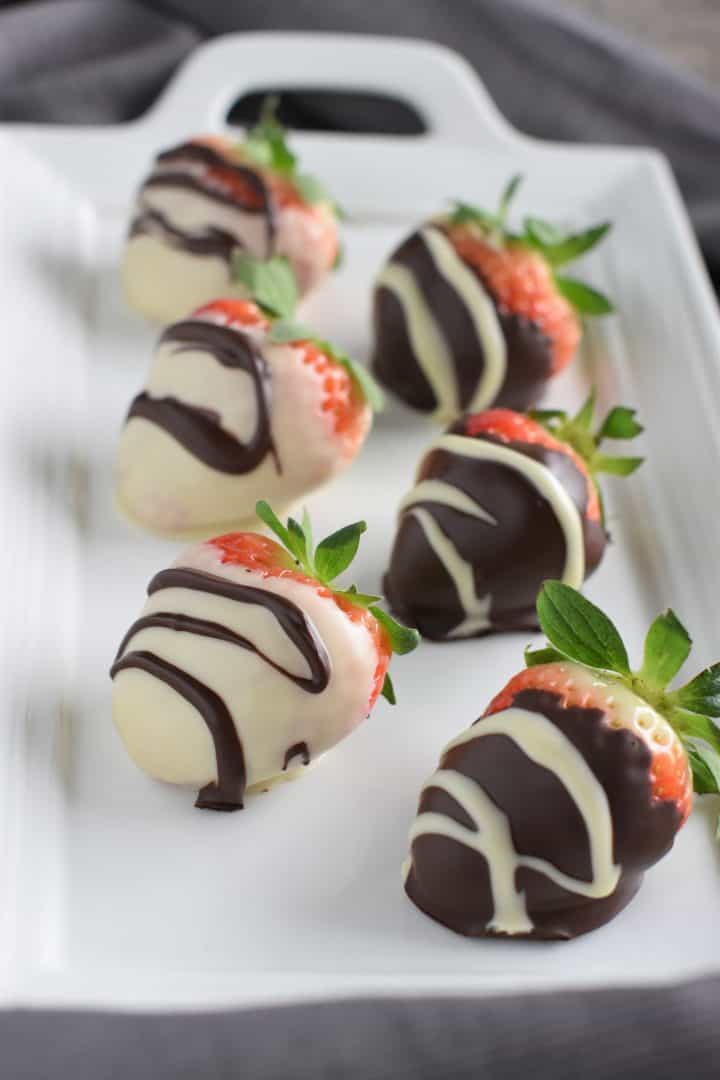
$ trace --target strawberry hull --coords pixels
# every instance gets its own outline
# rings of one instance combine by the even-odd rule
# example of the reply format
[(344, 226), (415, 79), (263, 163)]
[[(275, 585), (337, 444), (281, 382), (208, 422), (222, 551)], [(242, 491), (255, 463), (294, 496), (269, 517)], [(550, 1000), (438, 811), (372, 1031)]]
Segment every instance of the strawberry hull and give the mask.
[[(674, 800), (657, 798), (653, 790), (652, 753), (644, 734), (652, 710), (620, 687), (608, 700), (622, 705), (626, 727), (615, 727), (607, 709), (565, 704), (560, 693), (527, 689), (512, 696), (505, 707), (480, 719), (446, 748), (438, 769), (425, 786), (411, 833), (411, 854), (406, 866), (405, 890), (412, 901), (428, 915), (457, 932), (471, 937), (498, 936), (565, 940), (595, 930), (619, 913), (638, 891), (645, 871), (668, 852), (683, 818)], [(583, 670), (569, 665), (567, 670), (582, 684)], [(594, 685), (588, 677), (586, 694), (592, 701)], [(665, 724), (655, 713), (657, 731)]]

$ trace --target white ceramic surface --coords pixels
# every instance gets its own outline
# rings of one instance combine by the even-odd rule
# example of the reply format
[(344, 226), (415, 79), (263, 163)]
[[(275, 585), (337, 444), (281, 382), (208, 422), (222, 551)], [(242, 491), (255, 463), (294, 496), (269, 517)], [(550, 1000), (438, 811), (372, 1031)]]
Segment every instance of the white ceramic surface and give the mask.
[[(715, 407), (720, 398), (720, 331), (714, 301), (667, 164), (652, 151), (561, 146), (534, 142), (508, 128), (465, 63), (434, 46), (385, 39), (249, 35), (220, 39), (196, 52), (147, 118), (115, 129), (15, 127), (0, 133), (0, 295), (3, 312), (0, 466), (3, 568), (0, 746), (0, 991), (3, 1002), (188, 1008), (364, 993), (419, 994), (675, 980), (720, 968), (717, 933), (720, 855), (712, 842), (712, 807), (700, 808), (629, 908), (609, 927), (568, 945), (466, 941), (429, 921), (404, 898), (399, 872), (420, 785), (435, 766), (440, 748), (480, 713), (490, 697), (521, 664), (525, 635), (423, 647), (395, 664), (398, 708), (380, 702), (369, 721), (301, 780), (251, 800), (241, 814), (215, 815), (194, 810), (192, 793), (153, 783), (129, 762), (110, 723), (108, 666), (121, 635), (139, 610), (150, 574), (170, 562), (178, 547), (129, 531), (112, 510), (110, 474), (116, 439), (129, 399), (142, 381), (155, 333), (127, 312), (118, 289), (117, 262), (131, 192), (154, 151), (194, 131), (221, 128), (226, 106), (240, 91), (269, 83), (347, 85), (393, 91), (419, 105), (434, 129), (427, 137), (399, 139), (300, 134), (294, 139), (308, 170), (317, 171), (349, 212), (346, 265), (306, 306), (301, 317), (361, 357), (368, 352), (369, 285), (376, 267), (398, 238), (450, 196), (490, 204), (511, 171), (528, 174), (517, 207), (579, 223), (612, 217), (616, 231), (582, 269), (618, 301), (619, 315), (591, 327), (580, 360), (555, 383), (547, 400), (574, 407), (596, 380), (603, 405), (621, 400), (640, 409), (648, 464), (628, 482), (607, 483), (613, 545), (587, 591), (616, 617), (636, 653), (650, 617), (671, 603), (693, 629), (696, 667), (720, 656), (717, 610), (719, 513), (713, 497), (720, 456)], [(319, 532), (363, 515), (370, 523), (356, 566), (357, 583), (370, 592), (379, 585), (391, 541), (394, 512), (432, 430), (421, 418), (391, 407), (353, 468), (329, 490), (308, 500)]]

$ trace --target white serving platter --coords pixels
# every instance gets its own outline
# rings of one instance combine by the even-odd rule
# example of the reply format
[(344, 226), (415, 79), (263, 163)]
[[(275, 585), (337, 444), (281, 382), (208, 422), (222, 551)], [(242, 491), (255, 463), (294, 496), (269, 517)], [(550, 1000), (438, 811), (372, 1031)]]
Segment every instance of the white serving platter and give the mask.
[[(378, 705), (369, 721), (297, 783), (282, 786), (232, 816), (197, 812), (190, 792), (153, 783), (130, 764), (111, 725), (107, 669), (118, 641), (142, 604), (147, 579), (174, 555), (178, 546), (132, 533), (112, 512), (110, 483), (114, 444), (130, 397), (138, 390), (156, 331), (127, 313), (118, 288), (117, 265), (131, 192), (154, 152), (197, 131), (221, 129), (228, 105), (240, 92), (274, 83), (382, 90), (410, 101), (427, 117), (431, 134), (411, 139), (298, 133), (295, 143), (309, 171), (317, 171), (348, 211), (346, 266), (305, 306), (303, 318), (362, 358), (369, 350), (369, 284), (382, 257), (405, 232), (452, 196), (492, 205), (505, 178), (517, 170), (528, 176), (517, 208), (576, 222), (613, 218), (614, 234), (582, 269), (617, 300), (619, 315), (591, 326), (579, 361), (553, 385), (547, 400), (575, 407), (595, 380), (603, 406), (622, 400), (640, 410), (646, 465), (633, 479), (606, 485), (614, 544), (587, 591), (613, 614), (636, 652), (651, 616), (670, 603), (694, 631), (696, 668), (720, 656), (717, 479), (720, 461), (716, 408), (720, 398), (720, 326), (710, 288), (669, 168), (654, 151), (542, 144), (509, 129), (464, 61), (433, 45), (377, 38), (291, 35), (236, 35), (203, 47), (187, 62), (153, 110), (138, 122), (109, 129), (17, 126), (0, 131), (0, 277), (3, 389), (0, 399), (0, 481), (4, 570), (0, 734), (0, 993), (3, 1004), (140, 1008), (193, 1008), (369, 994), (479, 993), (672, 981), (719, 969), (720, 856), (712, 840), (713, 806), (699, 807), (668, 857), (650, 873), (636, 901), (608, 927), (570, 944), (473, 942), (455, 936), (419, 913), (403, 896), (400, 868), (419, 790), (446, 741), (473, 720), (522, 661), (523, 635), (423, 647), (394, 666), (399, 706)], [(432, 431), (426, 421), (396, 407), (384, 414), (357, 464), (335, 487), (307, 501), (320, 530), (363, 516), (370, 524), (355, 571), (368, 591), (379, 585), (391, 543), (395, 510)]]

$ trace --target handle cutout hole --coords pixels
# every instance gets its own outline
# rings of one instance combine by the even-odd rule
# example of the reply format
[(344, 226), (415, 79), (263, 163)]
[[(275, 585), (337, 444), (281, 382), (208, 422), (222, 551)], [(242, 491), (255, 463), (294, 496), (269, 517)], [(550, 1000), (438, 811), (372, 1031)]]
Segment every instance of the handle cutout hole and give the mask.
[(284, 125), (293, 130), (410, 136), (424, 135), (428, 129), (424, 119), (414, 107), (402, 99), (380, 93), (351, 91), (340, 89), (317, 89), (265, 87), (245, 94), (232, 104), (226, 118), (229, 125), (247, 126), (256, 122), (264, 99), (270, 95), (279, 97), (278, 118)]

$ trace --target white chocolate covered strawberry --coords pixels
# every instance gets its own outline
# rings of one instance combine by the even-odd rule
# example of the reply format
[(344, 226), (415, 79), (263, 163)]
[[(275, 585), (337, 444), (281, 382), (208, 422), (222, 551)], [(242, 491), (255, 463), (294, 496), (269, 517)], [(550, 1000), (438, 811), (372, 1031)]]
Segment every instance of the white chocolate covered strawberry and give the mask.
[(289, 258), (302, 294), (316, 286), (337, 260), (339, 249), (335, 205), (315, 179), (299, 172), (297, 159), (286, 143), (284, 129), (267, 110), (256, 127), (252, 128), (243, 143), (220, 135), (196, 138), (160, 153), (137, 194), (122, 267), (123, 285), (129, 305), (148, 318), (162, 322), (172, 322), (219, 295), (242, 294), (242, 286), (235, 279), (234, 260), (242, 251), (263, 259), (282, 254)]
[[(144, 388), (131, 405), (119, 443), (116, 473), (116, 499), (119, 509), (132, 522), (155, 533), (177, 536), (206, 535), (253, 522), (255, 502), (266, 497), (283, 510), (348, 467), (361, 447), (372, 423), (371, 403), (381, 404), (369, 375), (306, 328), (273, 318), (278, 311), (288, 312), (293, 309), (292, 274), (283, 259), (255, 267), (262, 279), (255, 290), (265, 309), (251, 301), (218, 299), (162, 332)], [(290, 289), (289, 301), (280, 300), (271, 289), (280, 280)]]
[(246, 789), (261, 789), (320, 756), (353, 730), (368, 715), (381, 692), (394, 704), (394, 692), (387, 671), (392, 652), (408, 652), (417, 645), (418, 634), (401, 626), (377, 606), (378, 598), (335, 587), (334, 582), (353, 560), (365, 523), (350, 525), (322, 541), (313, 552), (309, 520), (282, 525), (267, 504), (260, 503), (257, 511), (284, 541), (285, 547), (258, 533), (230, 533), (195, 546), (150, 581), (146, 605), (121, 642), (113, 668), (113, 718), (129, 754), (136, 764), (157, 779), (201, 788), (196, 806), (229, 811), (242, 807)]

